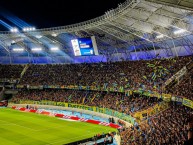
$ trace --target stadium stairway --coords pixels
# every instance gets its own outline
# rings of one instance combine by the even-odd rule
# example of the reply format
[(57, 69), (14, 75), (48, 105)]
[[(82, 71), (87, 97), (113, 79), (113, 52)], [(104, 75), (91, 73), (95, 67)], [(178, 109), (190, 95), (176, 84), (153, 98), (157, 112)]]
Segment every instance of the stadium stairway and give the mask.
[(20, 75), (20, 77), (19, 81), (20, 81), (25, 73), (29, 67), (29, 64), (25, 65), (25, 66), (22, 71)]
[(3, 100), (4, 88), (5, 87), (0, 87), (0, 101)]
[(193, 60), (192, 60), (188, 63), (180, 70), (174, 75), (165, 82), (163, 89), (166, 93), (167, 92), (171, 90), (178, 84), (182, 81), (185, 81), (183, 80), (187, 78), (183, 76), (185, 76), (192, 71), (193, 67)]

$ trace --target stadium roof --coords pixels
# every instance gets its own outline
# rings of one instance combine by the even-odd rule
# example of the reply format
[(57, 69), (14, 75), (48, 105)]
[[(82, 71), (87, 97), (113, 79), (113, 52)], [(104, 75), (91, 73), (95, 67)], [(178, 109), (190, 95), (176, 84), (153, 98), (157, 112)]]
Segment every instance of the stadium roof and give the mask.
[[(100, 55), (106, 55), (125, 54), (129, 57), (135, 53), (141, 56), (136, 59), (151, 59), (160, 54), (165, 57), (184, 55), (193, 55), (193, 49), (192, 42), (193, 38), (192, 34), (193, 28), (193, 4), (192, 0), (128, 0), (123, 3), (118, 5), (118, 7), (107, 12), (103, 15), (94, 19), (79, 23), (60, 27), (46, 28), (28, 32), (19, 32), (15, 33), (9, 32), (1, 32), (0, 37), (0, 46), (1, 56), (16, 57), (29, 56), (27, 57), (44, 56), (54, 57), (65, 54), (72, 58), (73, 56), (73, 52), (70, 40), (75, 38), (84, 37), (96, 36), (96, 39)], [(33, 54), (29, 48), (32, 47), (40, 47), (44, 49), (45, 54)], [(57, 54), (49, 51), (50, 45), (60, 47), (63, 53)], [(19, 53), (11, 55), (13, 52), (10, 50), (14, 47), (24, 48), (27, 53)]]

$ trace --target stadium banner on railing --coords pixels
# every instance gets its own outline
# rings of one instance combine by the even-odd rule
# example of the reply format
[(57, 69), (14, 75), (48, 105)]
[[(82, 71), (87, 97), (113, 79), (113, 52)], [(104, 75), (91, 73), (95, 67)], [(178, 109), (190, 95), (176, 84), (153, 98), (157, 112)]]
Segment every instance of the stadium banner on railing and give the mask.
[(23, 88), (24, 88), (24, 85), (17, 85), (17, 87), (18, 89)]
[(184, 105), (193, 109), (193, 101), (189, 100), (190, 99), (183, 98), (183, 105)]
[[(108, 86), (104, 87), (96, 86), (86, 86), (70, 85), (67, 86), (63, 85), (62, 86), (56, 85), (47, 85), (41, 86), (43, 85), (37, 86), (26, 85), (28, 86), (28, 89), (40, 89), (45, 88), (62, 89), (67, 89), (84, 90), (94, 90), (107, 91), (116, 92), (120, 92), (124, 93), (124, 91), (127, 96), (132, 95), (132, 93), (138, 93), (142, 94), (146, 96), (153, 97), (161, 98), (162, 95), (163, 99), (167, 94), (160, 94), (156, 92), (149, 91), (145, 91), (145, 90), (138, 88), (140, 89), (133, 89), (125, 90), (125, 88), (121, 86), (119, 88), (117, 87), (112, 87)], [(24, 88), (24, 86), (22, 85), (17, 85), (17, 88)], [(167, 101), (169, 100), (167, 96), (165, 99)]]
[(68, 103), (64, 103), (68, 106), (64, 106), (67, 107), (74, 108), (86, 110), (95, 111), (96, 109), (95, 108), (97, 107), (83, 105), (79, 104)]
[[(27, 85), (27, 88), (30, 89), (38, 89), (49, 88), (66, 89), (86, 90), (91, 90), (95, 91), (98, 90), (103, 91), (120, 92), (124, 93), (125, 91), (125, 95), (128, 96), (132, 95), (134, 93), (139, 93), (144, 95), (145, 96), (161, 98), (165, 101), (167, 102), (174, 101), (179, 102), (177, 103), (182, 103), (182, 99), (184, 97), (180, 96), (180, 97), (173, 96), (170, 94), (159, 93), (155, 91), (153, 91), (153, 92), (149, 90), (147, 91), (140, 89), (127, 89), (127, 91), (124, 87), (120, 87), (118, 88), (106, 86), (107, 87), (101, 87), (96, 85), (90, 86), (86, 86), (68, 85), (69, 86), (63, 85), (62, 86), (56, 85), (49, 85), (51, 86), (46, 85), (42, 86), (42, 85), (37, 86), (33, 86)], [(184, 101), (183, 105), (186, 104), (186, 106), (193, 108), (190, 102), (192, 100), (187, 101), (188, 99), (187, 100), (183, 100)], [(26, 87), (23, 85), (17, 85), (17, 89), (18, 88), (20, 89)], [(57, 102), (59, 106), (64, 106), (66, 105), (62, 102)], [(45, 102), (40, 102), (43, 103)], [(188, 103), (190, 104), (187, 104)]]
[(158, 104), (157, 104), (152, 107), (149, 108), (145, 110), (134, 113), (134, 115), (133, 115), (136, 119), (136, 120), (139, 124), (140, 122), (145, 120), (149, 117), (153, 116), (166, 109), (170, 106), (169, 105), (167, 102), (162, 102)]
[(162, 94), (162, 97), (164, 101), (169, 102), (171, 101), (171, 97), (173, 97), (169, 94)]

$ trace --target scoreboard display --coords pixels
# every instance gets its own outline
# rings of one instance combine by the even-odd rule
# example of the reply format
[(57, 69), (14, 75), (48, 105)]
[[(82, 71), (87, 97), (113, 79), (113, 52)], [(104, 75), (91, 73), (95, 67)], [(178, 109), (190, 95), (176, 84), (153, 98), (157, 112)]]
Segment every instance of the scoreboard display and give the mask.
[(96, 43), (95, 37), (93, 35), (92, 37), (82, 38), (75, 39), (71, 40), (72, 46), (74, 53), (75, 56), (89, 56), (98, 55), (98, 49)]

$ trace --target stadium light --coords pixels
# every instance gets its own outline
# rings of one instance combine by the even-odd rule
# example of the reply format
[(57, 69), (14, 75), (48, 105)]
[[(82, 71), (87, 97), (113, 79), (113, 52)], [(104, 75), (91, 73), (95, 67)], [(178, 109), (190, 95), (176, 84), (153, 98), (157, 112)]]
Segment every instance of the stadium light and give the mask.
[(56, 37), (57, 35), (58, 34), (54, 33), (50, 35), (54, 36), (52, 37)]
[(31, 50), (35, 52), (36, 51), (37, 52), (38, 51), (42, 51), (42, 48), (32, 48)]
[(13, 48), (13, 51), (17, 52), (21, 52), (24, 51), (24, 48)]
[(37, 29), (34, 27), (24, 27), (23, 30), (24, 32), (35, 31)]
[(18, 32), (18, 28), (14, 27), (15, 28), (11, 28), (10, 31), (14, 33), (17, 33)]
[(51, 47), (50, 50), (53, 51), (58, 51), (60, 49), (57, 47)]
[(39, 39), (42, 38), (42, 37), (43, 36), (39, 35), (34, 36)]
[(175, 36), (177, 34), (179, 34), (183, 33), (187, 30), (182, 29), (181, 29), (174, 31)]
[(165, 35), (161, 34), (155, 37), (158, 39), (160, 39), (164, 37), (164, 36)]

